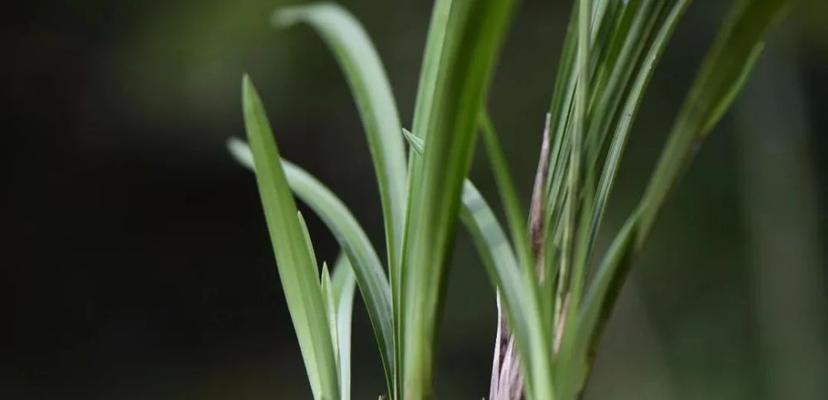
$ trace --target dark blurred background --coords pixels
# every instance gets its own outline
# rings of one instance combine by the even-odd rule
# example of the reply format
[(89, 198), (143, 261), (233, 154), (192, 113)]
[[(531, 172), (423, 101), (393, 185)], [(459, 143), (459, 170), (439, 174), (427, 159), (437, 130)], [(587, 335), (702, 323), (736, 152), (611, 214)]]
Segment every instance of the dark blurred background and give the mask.
[[(379, 203), (363, 132), (342, 74), (322, 42), (306, 27), (277, 31), (267, 23), (271, 11), (285, 2), (252, 0), (82, 1), (24, 1), (6, 6), (0, 36), (4, 56), (0, 62), (3, 182), (0, 276), (0, 399), (225, 399), (310, 399), (309, 388), (280, 288), (253, 177), (232, 161), (224, 146), (228, 137), (242, 135), (240, 79), (248, 71), (260, 89), (284, 155), (311, 170), (350, 206), (379, 249), (383, 247)], [(822, 0), (800, 2), (771, 36), (756, 73), (669, 200), (645, 252), (628, 281), (604, 341), (587, 397), (594, 399), (828, 399), (828, 276), (825, 247), (828, 224), (828, 108), (828, 6)], [(504, 49), (489, 104), (525, 199), (528, 194), (570, 2), (523, 1)], [(675, 113), (730, 1), (696, 1), (685, 16), (653, 80), (634, 130), (603, 236), (609, 236), (637, 200)], [(452, 263), (436, 380), (438, 398), (480, 398), (487, 392), (495, 314), (493, 293), (465, 234), (460, 229)], [(409, 124), (431, 2), (410, 0), (342, 2), (364, 23), (385, 62), (404, 122)], [(354, 399), (375, 399), (383, 388), (378, 357), (361, 300), (356, 300), (354, 330)], [(306, 213), (320, 259), (333, 260), (338, 251), (332, 237), (311, 213)], [(471, 174), (493, 201), (496, 197), (486, 165), (477, 161)]]

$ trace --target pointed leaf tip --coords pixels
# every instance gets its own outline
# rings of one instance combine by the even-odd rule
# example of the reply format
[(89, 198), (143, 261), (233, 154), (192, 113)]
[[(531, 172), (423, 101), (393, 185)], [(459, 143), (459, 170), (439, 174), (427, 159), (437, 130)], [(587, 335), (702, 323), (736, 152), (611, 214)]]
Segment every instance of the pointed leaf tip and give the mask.
[(255, 90), (253, 87), (252, 82), (250, 77), (247, 73), (243, 73), (242, 78), (242, 87), (243, 93), (248, 93), (251, 89)]

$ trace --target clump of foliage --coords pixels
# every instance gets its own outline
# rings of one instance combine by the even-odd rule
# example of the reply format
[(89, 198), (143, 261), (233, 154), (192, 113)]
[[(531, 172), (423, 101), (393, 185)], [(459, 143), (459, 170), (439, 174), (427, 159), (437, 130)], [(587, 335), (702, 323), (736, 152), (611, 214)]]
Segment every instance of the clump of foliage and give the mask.
[[(470, 233), (498, 297), (499, 316), (490, 399), (575, 399), (584, 388), (597, 342), (629, 268), (639, 252), (668, 193), (695, 152), (737, 95), (762, 49), (763, 36), (787, 4), (785, 0), (735, 0), (703, 62), (673, 126), (644, 193), (605, 253), (597, 254), (594, 245), (631, 128), (644, 93), (658, 61), (690, 0), (576, 0), (555, 81), (528, 218), (520, 204), (494, 126), (485, 108), (487, 88), (515, 5), (515, 0), (436, 0), (428, 33), (411, 131), (404, 130), (381, 61), (363, 28), (348, 12), (334, 4), (317, 4), (278, 10), (272, 21), (279, 27), (303, 22), (313, 27), (330, 47), (347, 77), (363, 122), (378, 183), (384, 220), (387, 260), (382, 260), (347, 207), (318, 180), (280, 156), (264, 108), (248, 76), (243, 79), (243, 107), (249, 145), (233, 138), (229, 148), (242, 163), (254, 169), (282, 284), (315, 399), (348, 399), (350, 383), (350, 318), (354, 286), (358, 286), (371, 320), (385, 374), (388, 399), (431, 399), (435, 336), (442, 303), (447, 258), (454, 236), (454, 220), (459, 217)], [(324, 263), (320, 272), (306, 226), (294, 203), (294, 194), (318, 214), (338, 240), (343, 252), (332, 274)], [(478, 132), (482, 138), (508, 222), (504, 230), (481, 194), (466, 178)]]

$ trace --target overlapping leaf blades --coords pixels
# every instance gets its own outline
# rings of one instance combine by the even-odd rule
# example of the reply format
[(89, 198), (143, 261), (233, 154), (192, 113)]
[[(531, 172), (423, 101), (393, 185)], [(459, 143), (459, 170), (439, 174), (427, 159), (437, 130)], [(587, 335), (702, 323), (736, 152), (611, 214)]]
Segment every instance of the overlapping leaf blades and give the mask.
[[(380, 259), (364, 231), (345, 205), (326, 187), (303, 169), (283, 159), (282, 166), (289, 186), (296, 196), (311, 207), (333, 233), (343, 250), (349, 262), (344, 264), (352, 267), (373, 326), (382, 360), (393, 360), (392, 351), (392, 338), (393, 318), (391, 314), (391, 306), (390, 289)], [(237, 139), (231, 139), (228, 143), (229, 150), (240, 163), (249, 168), (254, 169), (252, 154), (248, 145)], [(389, 388), (391, 381), (389, 376)]]
[[(318, 399), (350, 398), (350, 300), (356, 280), (368, 308), (385, 369), (389, 396), (394, 399), (430, 399), (435, 335), (440, 310), (446, 258), (453, 239), (453, 222), (458, 214), (470, 232), (494, 286), (499, 289), (521, 357), (521, 372), (526, 378), (525, 396), (532, 399), (574, 399), (582, 389), (591, 361), (590, 355), (633, 257), (640, 250), (662, 203), (700, 142), (707, 135), (737, 94), (760, 50), (762, 37), (788, 1), (737, 0), (705, 61), (676, 122), (643, 197), (592, 275), (589, 270), (594, 244), (633, 121), (655, 66), (690, 0), (578, 0), (566, 40), (550, 109), (552, 138), (543, 212), (544, 251), (539, 252), (546, 279), (538, 283), (523, 215), (493, 125), (484, 110), (486, 90), (513, 4), (511, 0), (436, 0), (431, 22), (416, 103), (413, 131), (405, 134), (412, 147), (407, 171), (395, 101), (378, 56), (361, 26), (343, 8), (328, 4), (291, 8), (276, 14), (277, 23), (307, 22), (324, 37), (344, 70), (362, 117), (380, 188), (388, 253), (389, 281), (369, 240), (347, 209), (332, 193), (300, 168), (281, 160), (257, 95), (246, 78), (243, 85), (245, 117), (259, 187), (282, 282), (314, 395)], [(288, 189), (310, 205), (335, 234), (345, 254), (331, 278), (325, 267), (319, 279), (313, 248)], [(466, 179), (478, 127), (482, 128), (485, 144), (507, 215), (510, 237), (506, 235), (478, 190)], [(229, 143), (238, 160), (251, 165), (251, 153), (242, 142)]]
[(326, 308), (320, 287), (317, 266), (301, 222), (297, 217), (297, 211), (280, 163), (278, 150), (260, 100), (249, 80), (246, 76), (243, 83), (243, 96), (245, 123), (252, 150), (259, 190), (285, 296), (297, 335), (313, 393), (316, 398), (339, 398), (338, 376)]
[[(475, 139), (478, 112), (483, 104), (496, 57), (514, 2), (510, 0), (438, 0), (436, 7), (440, 8), (442, 3), (451, 3), (439, 59), (438, 64), (431, 106), (424, 117), (415, 115), (415, 122), (421, 118), (427, 131), (419, 179), (414, 179), (409, 196), (408, 210), (401, 268), (402, 318), (403, 396), (411, 399), (430, 398), (433, 357), (437, 318), (439, 314), (444, 266), (453, 237), (453, 230), (459, 207), (462, 184), (469, 167)], [(427, 64), (424, 68), (433, 68)]]

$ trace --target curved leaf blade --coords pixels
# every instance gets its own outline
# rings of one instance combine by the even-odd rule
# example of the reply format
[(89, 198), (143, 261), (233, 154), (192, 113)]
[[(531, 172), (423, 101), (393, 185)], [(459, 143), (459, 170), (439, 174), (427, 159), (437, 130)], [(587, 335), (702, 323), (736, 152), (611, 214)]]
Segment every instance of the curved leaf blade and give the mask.
[(389, 265), (395, 264), (400, 252), (406, 196), (406, 161), (403, 144), (399, 134), (401, 127), (397, 108), (389, 82), (377, 51), (361, 25), (347, 10), (334, 3), (321, 3), (309, 5), (289, 7), (276, 11), (273, 20), (278, 26), (288, 26), (302, 21), (315, 29), (329, 47), (344, 72), (357, 105), (369, 145), (379, 188), (384, 218)]

